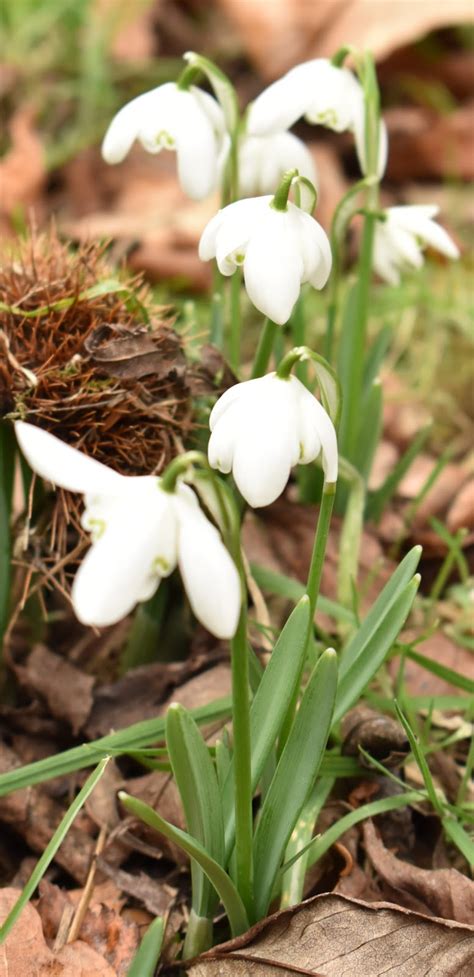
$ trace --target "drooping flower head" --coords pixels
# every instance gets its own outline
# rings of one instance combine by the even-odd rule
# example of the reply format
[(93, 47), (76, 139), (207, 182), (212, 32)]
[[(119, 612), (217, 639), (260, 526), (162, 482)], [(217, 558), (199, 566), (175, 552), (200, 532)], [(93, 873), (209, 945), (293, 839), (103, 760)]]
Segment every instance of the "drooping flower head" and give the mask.
[(400, 281), (400, 273), (403, 269), (411, 267), (417, 269), (423, 265), (423, 248), (430, 247), (453, 260), (459, 257), (459, 250), (447, 233), (433, 218), (439, 213), (439, 207), (435, 205), (406, 205), (389, 208), (384, 212), (385, 219), (377, 221), (375, 233), (373, 261), (374, 269), (380, 277), (390, 284), (397, 285)]
[(221, 175), (223, 160), (228, 150), (229, 142), (222, 110), (215, 98), (194, 85), (184, 90), (175, 83), (169, 82), (139, 96), (127, 104), (116, 114), (107, 131), (102, 146), (102, 154), (107, 163), (113, 164), (120, 163), (128, 153), (134, 141), (138, 140), (148, 152), (155, 154), (164, 149), (176, 151), (179, 179), (184, 192), (194, 199), (203, 199), (217, 187)]
[(85, 507), (81, 525), (91, 534), (92, 545), (77, 572), (72, 589), (72, 602), (77, 617), (84, 624), (103, 626), (114, 624), (130, 612), (137, 602), (147, 600), (154, 594), (163, 578), (169, 576), (178, 564), (191, 606), (196, 616), (206, 628), (219, 638), (231, 638), (236, 630), (240, 609), (240, 582), (237, 570), (216, 529), (204, 515), (192, 490), (180, 481), (173, 492), (165, 491), (159, 478), (152, 476), (123, 476), (66, 444), (47, 432), (24, 422), (16, 422), (15, 429), (20, 448), (33, 470), (53, 484), (84, 495)]
[(232, 473), (239, 491), (252, 507), (266, 506), (275, 501), (282, 492), (288, 480), (292, 466), (299, 464), (308, 464), (321, 454), (326, 482), (337, 481), (338, 463), (337, 439), (334, 426), (326, 410), (296, 376), (280, 378), (275, 372), (263, 377), (237, 384), (226, 391), (213, 408), (210, 418), (211, 437), (208, 448), (210, 465), (224, 473)]
[[(263, 91), (249, 108), (247, 127), (249, 135), (262, 136), (280, 132), (290, 127), (301, 117), (311, 124), (320, 124), (337, 132), (350, 131), (354, 133), (357, 151), (362, 170), (366, 171), (365, 146), (365, 119), (364, 96), (362, 85), (349, 69), (334, 65), (329, 59), (319, 58), (297, 65)], [(383, 122), (379, 134), (379, 176), (384, 172), (387, 158), (387, 135)]]
[(284, 324), (289, 318), (303, 283), (308, 282), (315, 288), (320, 289), (325, 285), (331, 269), (332, 257), (328, 239), (322, 227), (310, 215), (288, 200), (281, 206), (276, 206), (276, 197), (267, 195), (235, 202), (220, 210), (206, 226), (199, 244), (199, 256), (203, 261), (215, 257), (222, 275), (231, 276), (239, 266), (243, 266), (245, 284), (249, 297), (258, 310), (278, 324)]
[(239, 144), (239, 189), (241, 195), (247, 197), (268, 194), (274, 192), (288, 170), (297, 169), (301, 175), (311, 181), (312, 185), (317, 186), (316, 168), (311, 153), (307, 147), (298, 137), (288, 132), (278, 132), (263, 136), (242, 135)]

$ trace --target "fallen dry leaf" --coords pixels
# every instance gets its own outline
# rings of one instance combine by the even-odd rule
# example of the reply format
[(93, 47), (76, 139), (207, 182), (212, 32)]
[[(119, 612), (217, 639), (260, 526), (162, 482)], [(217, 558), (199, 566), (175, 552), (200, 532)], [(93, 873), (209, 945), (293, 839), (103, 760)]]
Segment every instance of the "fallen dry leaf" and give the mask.
[(383, 896), (387, 899), (414, 911), (468, 924), (474, 919), (474, 882), (454, 869), (424, 869), (399, 859), (391, 852), (386, 849), (372, 821), (368, 820), (363, 823), (364, 844), (366, 852), (374, 868), (383, 881)]
[[(439, 630), (425, 640), (416, 644), (415, 650), (429, 659), (463, 675), (468, 676), (472, 674), (472, 653), (467, 649), (456, 643)], [(451, 695), (459, 690), (448, 682), (423, 668), (407, 657), (405, 661), (404, 676), (404, 683), (407, 694), (411, 696), (428, 696)], [(416, 632), (410, 630), (402, 633), (400, 640), (408, 644), (417, 638)], [(394, 659), (389, 665), (390, 672), (395, 676), (399, 665), (398, 659)]]
[(4, 157), (0, 160), (0, 216), (11, 215), (18, 206), (27, 207), (37, 201), (46, 179), (45, 157), (42, 143), (34, 126), (36, 111), (30, 106), (24, 106), (15, 113), (9, 124), (11, 147)]
[[(5, 941), (0, 947), (0, 977), (117, 977), (117, 973), (107, 961), (83, 941), (77, 941), (61, 948), (57, 954), (53, 953), (46, 944), (39, 914), (29, 903), (23, 910), (14, 927)], [(0, 923), (4, 920), (21, 893), (18, 889), (7, 888), (0, 891)]]
[(168, 912), (176, 897), (178, 890), (164, 883), (156, 881), (147, 874), (141, 871), (135, 874), (114, 867), (108, 864), (104, 857), (98, 857), (98, 868), (111, 879), (120, 890), (138, 900), (154, 916), (163, 915)]
[(277, 913), (255, 926), (245, 934), (204, 954), (188, 967), (189, 977), (273, 977), (304, 975), (315, 977), (418, 977), (422, 974), (432, 977), (471, 977), (474, 958), (474, 927), (424, 916), (385, 902), (369, 904), (339, 895), (322, 894), (289, 910)]
[(474, 178), (474, 140), (473, 136), (474, 114), (474, 102), (470, 102), (447, 114), (441, 114), (433, 110), (418, 106), (391, 107), (383, 114), (389, 131), (390, 150), (387, 168), (387, 178), (396, 182), (419, 179), (440, 178), (455, 174), (457, 178), (469, 181)]
[(158, 340), (143, 327), (128, 328), (117, 324), (100, 326), (94, 330), (87, 338), (84, 345), (92, 360), (106, 375), (128, 379), (136, 379), (153, 374), (161, 379), (176, 371), (184, 372), (185, 360), (179, 337), (171, 329), (164, 339), (161, 335)]
[(251, 0), (220, 0), (221, 5), (237, 28), (248, 53), (266, 79), (274, 79), (298, 62), (321, 56), (332, 56), (342, 45), (351, 44), (357, 48), (370, 49), (379, 60), (399, 48), (442, 26), (472, 21), (473, 13), (471, 0), (457, 0), (410, 3), (405, 0), (384, 0), (383, 4), (368, 0), (333, 0), (329, 3), (312, 3), (307, 0)]
[(405, 733), (399, 722), (389, 716), (377, 713), (365, 705), (360, 705), (349, 711), (342, 721), (341, 732), (343, 740), (341, 752), (345, 755), (359, 757), (361, 764), (365, 764), (364, 758), (360, 756), (359, 748), (362, 748), (385, 766), (392, 767), (399, 766), (409, 752), (410, 747)]
[(35, 645), (23, 664), (13, 666), (16, 676), (21, 684), (31, 690), (40, 694), (46, 701), (52, 715), (69, 723), (75, 735), (80, 731), (88, 717), (93, 703), (93, 688), (96, 680), (77, 668), (65, 659), (55, 654), (43, 645)]
[(460, 528), (474, 529), (474, 478), (471, 478), (467, 483), (462, 486), (448, 510), (446, 521), (447, 527), (451, 533), (456, 533)]

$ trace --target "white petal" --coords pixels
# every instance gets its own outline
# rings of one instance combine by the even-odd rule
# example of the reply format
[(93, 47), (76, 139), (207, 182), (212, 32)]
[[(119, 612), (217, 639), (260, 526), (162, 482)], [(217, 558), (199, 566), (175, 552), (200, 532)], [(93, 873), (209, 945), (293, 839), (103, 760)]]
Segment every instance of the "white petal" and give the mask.
[(390, 239), (390, 246), (397, 258), (397, 263), (406, 264), (418, 269), (422, 266), (423, 262), (422, 250), (413, 233), (398, 225), (389, 223), (387, 225), (387, 240)]
[(235, 384), (227, 390), (221, 396), (217, 401), (211, 412), (209, 422), (210, 430), (213, 431), (217, 422), (233, 403), (242, 396), (246, 396), (248, 392), (254, 388), (257, 380), (249, 380)]
[(88, 457), (80, 451), (68, 445), (53, 435), (37, 427), (18, 420), (15, 424), (16, 436), (21, 449), (31, 468), (42, 477), (56, 485), (71, 491), (101, 493), (109, 492), (114, 494), (123, 489), (127, 482), (126, 478), (94, 459)]
[(377, 222), (375, 230), (373, 258), (373, 267), (376, 273), (385, 281), (390, 285), (397, 286), (400, 282), (400, 274), (397, 265), (397, 256), (394, 252), (391, 246), (390, 239), (385, 230), (385, 223)]
[(247, 130), (249, 135), (263, 136), (290, 128), (306, 111), (311, 95), (315, 72), (314, 67), (321, 59), (297, 66), (280, 79), (272, 84), (258, 96), (249, 109), (247, 121)]
[(311, 429), (316, 430), (322, 451), (322, 461), (326, 482), (336, 482), (338, 474), (338, 451), (336, 431), (330, 418), (323, 406), (294, 375), (292, 381), (294, 386), (297, 390), (299, 404), (300, 432), (300, 438), (303, 452), (302, 463), (313, 460), (319, 452), (311, 456), (316, 444), (314, 437), (311, 433)]
[(287, 322), (299, 295), (304, 268), (292, 220), (288, 218), (289, 212), (280, 212), (269, 206), (267, 211), (262, 214), (259, 227), (255, 230), (248, 244), (244, 264), (244, 275), (246, 288), (250, 299), (261, 312), (276, 323), (281, 325)]
[(282, 132), (263, 137), (244, 136), (239, 147), (239, 187), (242, 195), (267, 194), (275, 192), (285, 172), (294, 168), (298, 169), (299, 173), (316, 185), (317, 180), (315, 167), (311, 153), (303, 142), (291, 133)]
[(439, 209), (436, 205), (415, 205), (389, 208), (389, 221), (410, 232), (426, 244), (448, 257), (454, 259), (459, 257), (459, 250), (446, 231), (432, 219), (438, 213)]
[(173, 511), (168, 499), (163, 500), (163, 493), (156, 489), (155, 494), (135, 505), (129, 500), (116, 507), (103, 535), (92, 545), (76, 575), (72, 590), (72, 599), (75, 612), (81, 623), (98, 626), (105, 626), (115, 623), (128, 614), (139, 600), (150, 597), (157, 588), (162, 577), (172, 571), (176, 555), (176, 524)]
[(355, 120), (363, 103), (363, 91), (360, 83), (349, 69), (335, 66), (325, 59), (321, 59), (318, 68), (318, 83), (313, 85), (311, 89), (312, 96), (305, 114), (307, 121), (314, 124), (321, 124), (337, 132), (352, 130), (355, 124)]
[(210, 466), (216, 469), (223, 473), (228, 474), (232, 468), (233, 457), (236, 438), (239, 433), (239, 410), (234, 406), (226, 411), (215, 425), (210, 437), (208, 445), (208, 458)]
[(110, 164), (118, 164), (124, 159), (138, 135), (147, 113), (153, 111), (155, 96), (160, 89), (156, 89), (150, 92), (144, 93), (122, 107), (113, 119), (108, 128), (102, 144), (102, 155), (105, 161)]
[(290, 204), (289, 208), (294, 217), (298, 235), (300, 252), (302, 256), (304, 265), (303, 282), (307, 281), (316, 289), (322, 289), (327, 282), (332, 266), (332, 254), (329, 240), (326, 233), (319, 223), (308, 214)]
[(267, 196), (238, 201), (224, 209), (225, 216), (216, 234), (216, 258), (218, 266), (222, 274), (229, 275), (243, 262), (245, 256), (248, 243), (259, 224), (272, 198)]
[(290, 383), (273, 376), (262, 378), (260, 391), (246, 398), (242, 404), (238, 403), (234, 409), (239, 412), (239, 428), (235, 443), (233, 466), (233, 476), (241, 494), (252, 507), (257, 508), (271, 504), (283, 491), (289, 478), (291, 467), (297, 463), (299, 455), (298, 431), (295, 400)]
[(235, 633), (240, 615), (241, 597), (241, 586), (238, 572), (216, 529), (206, 518), (200, 510), (175, 495), (175, 509), (178, 521), (178, 536), (179, 566), (185, 588), (193, 611), (197, 618), (212, 634), (221, 639), (230, 639)]
[(218, 175), (218, 145), (211, 119), (191, 92), (182, 92), (175, 129), (179, 179), (183, 189), (192, 199), (199, 200), (209, 195), (216, 188)]
[(215, 257), (216, 253), (216, 236), (224, 218), (225, 208), (218, 211), (205, 227), (199, 242), (198, 253), (200, 260), (207, 261)]

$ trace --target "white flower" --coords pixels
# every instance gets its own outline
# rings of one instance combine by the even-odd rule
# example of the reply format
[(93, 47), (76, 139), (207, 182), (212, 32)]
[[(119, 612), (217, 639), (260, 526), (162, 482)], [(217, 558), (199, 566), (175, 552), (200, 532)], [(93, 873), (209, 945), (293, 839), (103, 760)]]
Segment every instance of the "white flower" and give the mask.
[(326, 482), (337, 481), (338, 463), (337, 439), (332, 421), (320, 403), (294, 375), (285, 380), (272, 373), (264, 377), (237, 384), (224, 393), (213, 408), (210, 418), (211, 437), (208, 448), (209, 463), (225, 474), (232, 471), (238, 490), (253, 508), (271, 504), (282, 492), (288, 480), (291, 468), (298, 464), (308, 464), (321, 453)]
[(389, 208), (384, 212), (386, 220), (377, 222), (375, 233), (373, 263), (374, 269), (381, 278), (394, 286), (400, 283), (400, 271), (407, 267), (420, 268), (423, 263), (423, 248), (428, 246), (438, 251), (450, 259), (459, 258), (459, 250), (445, 230), (432, 219), (439, 213), (439, 207), (435, 205), (407, 205)]
[(124, 477), (46, 432), (25, 422), (15, 422), (16, 435), (22, 451), (34, 471), (54, 484), (84, 495), (86, 503), (81, 525), (91, 533), (92, 544), (77, 573), (72, 587), (72, 602), (77, 617), (84, 624), (103, 626), (114, 624), (130, 612), (137, 602), (149, 599), (157, 589), (162, 578), (169, 576), (178, 564), (191, 606), (196, 616), (207, 629), (219, 638), (231, 638), (235, 632), (240, 610), (241, 596), (238, 572), (216, 529), (202, 513), (195, 495), (188, 486), (178, 483), (173, 494), (160, 488), (160, 479), (153, 476)]
[[(348, 68), (334, 66), (329, 59), (318, 58), (296, 66), (262, 92), (250, 107), (247, 122), (248, 134), (256, 136), (264, 136), (290, 128), (302, 115), (310, 124), (319, 124), (338, 132), (349, 131), (354, 132), (357, 151), (362, 170), (366, 172), (364, 95), (362, 85)], [(381, 123), (379, 139), (379, 152), (378, 175), (381, 176), (385, 169), (387, 158), (387, 135), (385, 124)]]
[(285, 211), (278, 210), (272, 205), (273, 197), (265, 196), (237, 201), (220, 210), (208, 224), (200, 240), (199, 253), (201, 260), (209, 260), (215, 256), (222, 275), (231, 276), (236, 268), (243, 265), (245, 284), (250, 299), (258, 309), (276, 323), (283, 324), (288, 320), (303, 283), (308, 282), (316, 289), (321, 289), (328, 279), (332, 261), (329, 241), (322, 227), (308, 214), (289, 201)]
[(263, 137), (243, 135), (239, 145), (239, 188), (241, 196), (252, 196), (271, 193), (276, 190), (286, 172), (296, 168), (300, 175), (310, 180), (313, 185), (317, 185), (316, 171), (312, 156), (306, 145), (290, 132), (278, 132)]
[(163, 149), (176, 150), (179, 180), (184, 191), (193, 199), (203, 199), (215, 189), (219, 181), (224, 158), (229, 146), (222, 109), (216, 100), (209, 94), (194, 86), (184, 91), (171, 81), (137, 97), (123, 107), (116, 115), (109, 126), (102, 145), (102, 154), (106, 162), (113, 164), (120, 163), (128, 153), (136, 138), (149, 153), (158, 153)]

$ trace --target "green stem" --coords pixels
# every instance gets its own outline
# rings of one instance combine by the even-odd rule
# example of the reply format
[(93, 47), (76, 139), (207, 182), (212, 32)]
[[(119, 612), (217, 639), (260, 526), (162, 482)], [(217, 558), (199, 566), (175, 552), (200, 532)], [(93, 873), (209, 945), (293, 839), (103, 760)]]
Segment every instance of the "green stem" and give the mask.
[(205, 917), (198, 916), (191, 908), (186, 934), (183, 951), (183, 959), (187, 960), (197, 956), (209, 948), (212, 944), (212, 933), (213, 927), (212, 920)]
[(229, 345), (230, 351), (230, 364), (235, 374), (238, 373), (240, 366), (241, 344), (241, 309), (240, 305), (241, 287), (241, 272), (237, 269), (231, 277), (230, 288), (230, 341)]
[(235, 816), (236, 836), (235, 851), (236, 873), (236, 885), (249, 916), (253, 917), (253, 829), (252, 806), (249, 679), (249, 667), (247, 641), (247, 609), (244, 601), (237, 631), (231, 643), (233, 720), (234, 773), (235, 793)]
[(323, 565), (336, 489), (336, 483), (324, 482), (320, 508), (311, 561), (308, 577), (306, 590), (310, 600), (311, 613), (310, 617), (313, 621), (320, 584)]
[[(292, 315), (290, 324), (291, 328), (293, 344), (296, 347), (304, 347), (306, 339), (306, 325), (304, 313), (304, 305), (301, 294), (300, 294)], [(305, 362), (300, 362), (296, 368), (295, 373), (299, 380), (308, 387), (308, 364)]]
[[(348, 374), (344, 398), (345, 407), (341, 427), (341, 442), (344, 453), (349, 461), (353, 461), (356, 451), (360, 420), (360, 403), (362, 395), (369, 298), (369, 294), (372, 272), (372, 256), (376, 217), (373, 213), (367, 213), (365, 219), (358, 268), (358, 278), (355, 299), (354, 319), (350, 333), (348, 357), (351, 367)], [(378, 187), (370, 187), (368, 192), (370, 196), (369, 209), (377, 207)]]
[(267, 319), (261, 332), (251, 374), (252, 379), (262, 376), (266, 371), (268, 367), (272, 352), (275, 338), (279, 327), (271, 320)]

